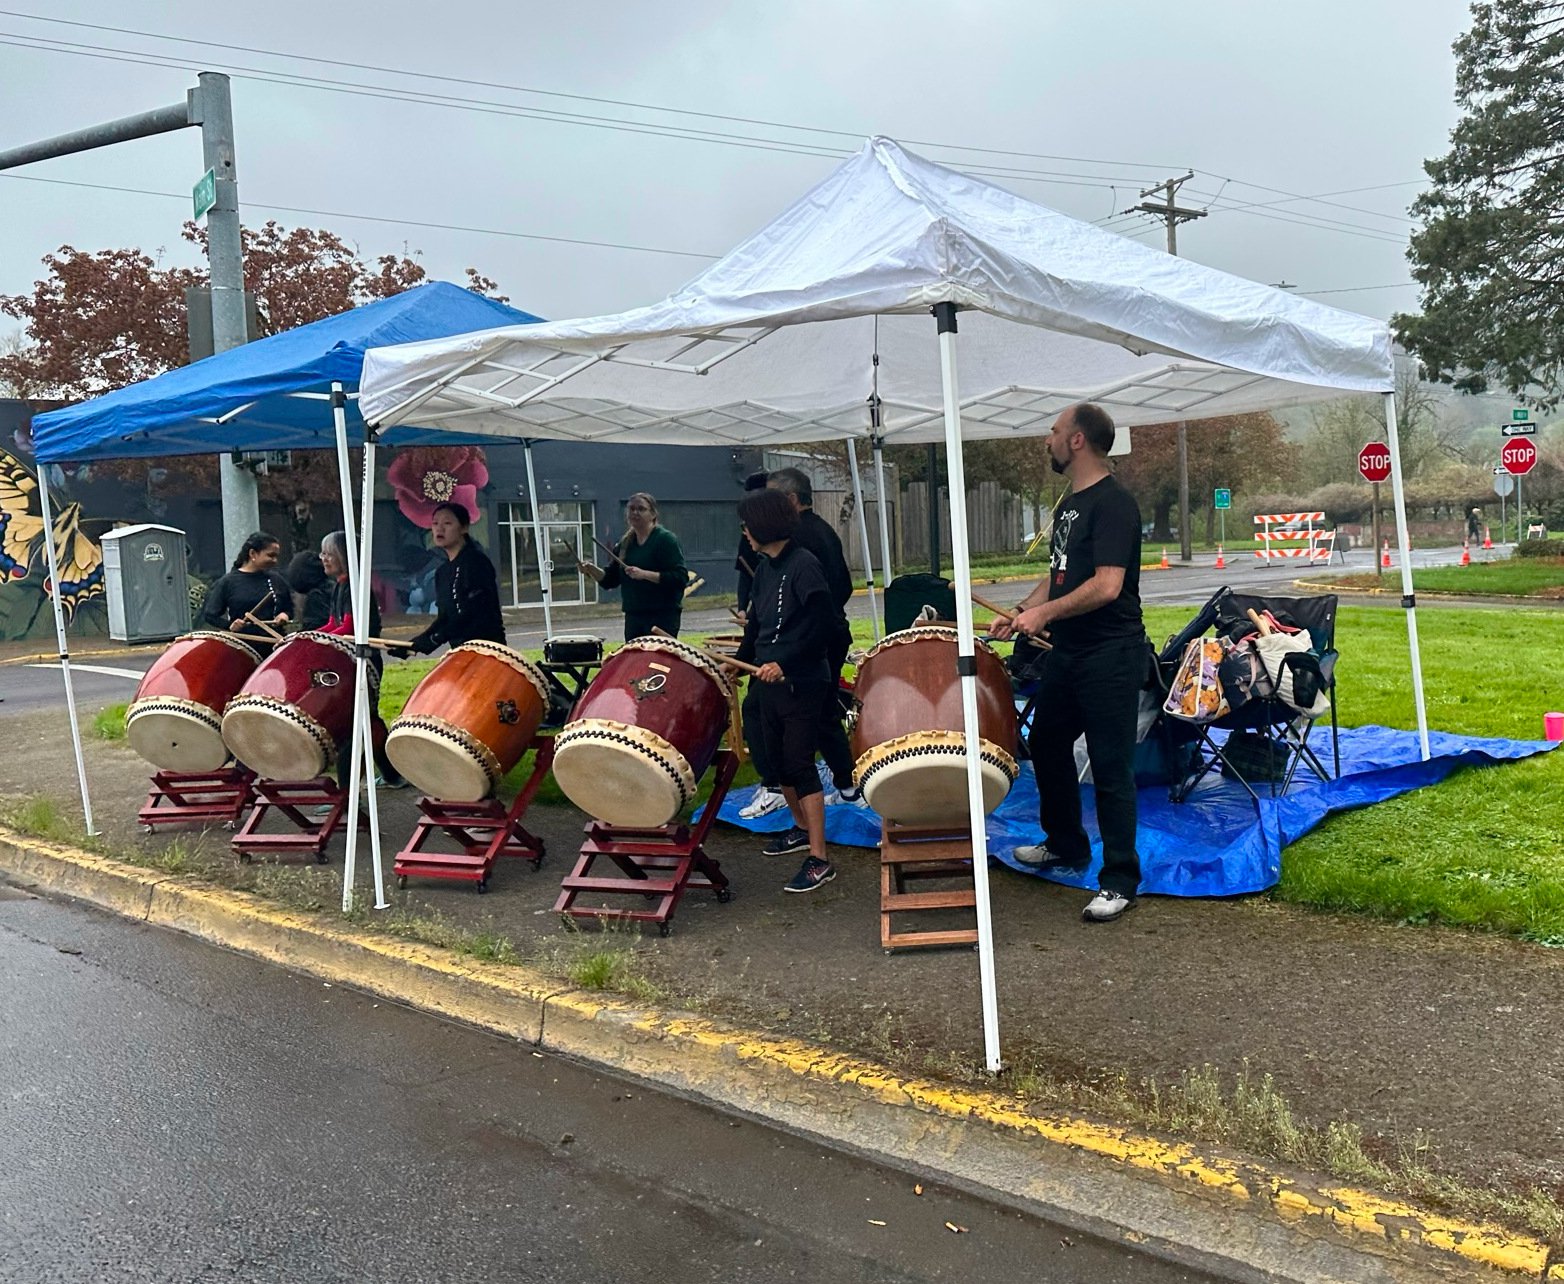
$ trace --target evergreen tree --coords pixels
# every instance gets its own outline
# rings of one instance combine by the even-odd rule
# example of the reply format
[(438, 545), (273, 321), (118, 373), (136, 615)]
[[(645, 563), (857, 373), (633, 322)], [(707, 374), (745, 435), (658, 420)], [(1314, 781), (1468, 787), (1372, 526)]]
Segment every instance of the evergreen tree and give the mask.
[(1486, 390), (1491, 382), (1545, 405), (1557, 404), (1564, 367), (1564, 4), (1540, 0), (1494, 0), (1473, 5), (1473, 26), (1453, 46), (1458, 56), (1456, 99), (1465, 114), (1452, 132), (1449, 153), (1425, 164), (1433, 185), (1411, 208), (1425, 225), (1412, 237), (1409, 253), (1414, 278), (1423, 286), (1421, 315), (1398, 315), (1393, 322), (1403, 343), (1422, 360), (1428, 377), (1472, 393)]

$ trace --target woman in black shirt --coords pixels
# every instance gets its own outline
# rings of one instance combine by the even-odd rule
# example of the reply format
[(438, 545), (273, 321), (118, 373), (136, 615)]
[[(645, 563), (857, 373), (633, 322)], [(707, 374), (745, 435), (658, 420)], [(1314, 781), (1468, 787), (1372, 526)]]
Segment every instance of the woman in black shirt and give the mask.
[(279, 628), (289, 621), (292, 604), (290, 586), (277, 570), (280, 548), (279, 539), (265, 532), (254, 532), (245, 540), (230, 571), (210, 586), (203, 602), (200, 622), (207, 629), (232, 631), (265, 653), (272, 647), (272, 640), (261, 626), (246, 617), (252, 615)]
[(504, 644), (505, 636), (496, 571), (490, 559), (472, 542), (467, 533), (472, 518), (463, 505), (449, 501), (435, 507), (430, 530), (435, 547), (444, 551), (447, 561), (438, 568), (435, 577), (437, 616), (433, 623), (409, 642), (413, 650), (426, 655), (443, 643), (455, 647), (472, 640), (486, 640)]

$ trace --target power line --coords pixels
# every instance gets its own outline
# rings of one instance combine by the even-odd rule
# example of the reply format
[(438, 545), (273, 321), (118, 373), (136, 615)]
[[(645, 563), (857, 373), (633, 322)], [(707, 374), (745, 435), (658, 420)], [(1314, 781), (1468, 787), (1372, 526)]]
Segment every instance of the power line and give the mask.
[[(401, 218), (283, 205), (246, 198), (245, 207), (287, 213), (375, 222), (396, 225), (603, 248), (695, 258), (707, 261), (717, 259), (717, 255), (660, 247), (521, 232), (509, 230), (431, 222)], [(189, 204), (189, 193), (174, 193), (123, 186), (0, 173), (0, 180), (29, 182), (172, 199)]]
[(1417, 283), (1411, 281), (1381, 285), (1350, 287), (1308, 291), (1300, 291), (1298, 293), (1311, 297), (1344, 293), (1364, 292), (1394, 289), (1417, 288)]

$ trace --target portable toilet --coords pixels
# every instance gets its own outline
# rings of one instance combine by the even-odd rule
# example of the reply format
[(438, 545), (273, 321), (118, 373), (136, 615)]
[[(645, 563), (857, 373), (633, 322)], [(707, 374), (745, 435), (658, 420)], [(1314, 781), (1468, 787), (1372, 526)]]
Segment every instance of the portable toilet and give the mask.
[(114, 529), (101, 536), (111, 639), (132, 643), (171, 639), (189, 631), (192, 621), (187, 578), (185, 532), (174, 528), (153, 524), (137, 524)]

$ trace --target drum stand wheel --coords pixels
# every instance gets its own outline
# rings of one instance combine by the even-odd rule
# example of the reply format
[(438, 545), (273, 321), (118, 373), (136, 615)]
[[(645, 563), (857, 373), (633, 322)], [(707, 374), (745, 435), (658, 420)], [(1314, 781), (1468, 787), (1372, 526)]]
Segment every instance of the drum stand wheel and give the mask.
[[(305, 854), (321, 865), (328, 862), (325, 848), (342, 824), (348, 803), (347, 793), (329, 776), (305, 781), (279, 781), (260, 779), (254, 781), (255, 805), (231, 842), (241, 861), (248, 864), (256, 854), (277, 855)], [(261, 826), (275, 812), (297, 832), (259, 832)], [(323, 817), (312, 816), (304, 809), (323, 806), (331, 808)], [(367, 825), (367, 816), (360, 810), (357, 823)]]
[(240, 765), (232, 763), (218, 770), (205, 772), (156, 771), (151, 777), (147, 800), (138, 813), (138, 822), (143, 832), (150, 834), (159, 826), (173, 824), (221, 824), (232, 829), (253, 799), (254, 774)]
[[(970, 827), (966, 824), (934, 825), (903, 825), (883, 820), (881, 848), (881, 945), (887, 955), (899, 949), (975, 945), (977, 941), (977, 927), (951, 928), (952, 911), (977, 910), (972, 870), (972, 844)], [(916, 916), (919, 922), (938, 922), (941, 926), (911, 930), (895, 930), (894, 916)], [(938, 883), (937, 890), (911, 890), (912, 885)]]
[[(702, 848), (739, 765), (738, 754), (727, 748), (716, 756), (714, 789), (694, 827), (675, 823), (653, 828), (631, 828), (594, 820), (585, 827), (586, 838), (574, 868), (563, 880), (554, 909), (567, 926), (580, 919), (655, 924), (661, 937), (668, 937), (679, 900), (687, 890), (711, 891), (724, 904), (732, 900), (732, 887), (717, 863)], [(601, 896), (634, 896), (657, 902), (647, 908), (635, 909), (577, 905), (576, 900), (583, 892)], [(600, 867), (605, 859), (610, 867)]]
[[(406, 846), (396, 855), (393, 868), (399, 888), (406, 889), (410, 876), (472, 882), (479, 894), (487, 892), (494, 868), (501, 857), (526, 860), (536, 872), (547, 854), (543, 839), (533, 834), (521, 823), (552, 763), (554, 747), (553, 736), (536, 735), (528, 748), (536, 751), (533, 766), (524, 786), (508, 809), (495, 797), (476, 802), (449, 802), (425, 796), (419, 799), (420, 817)], [(440, 833), (461, 850), (454, 852), (426, 850), (426, 842)]]

